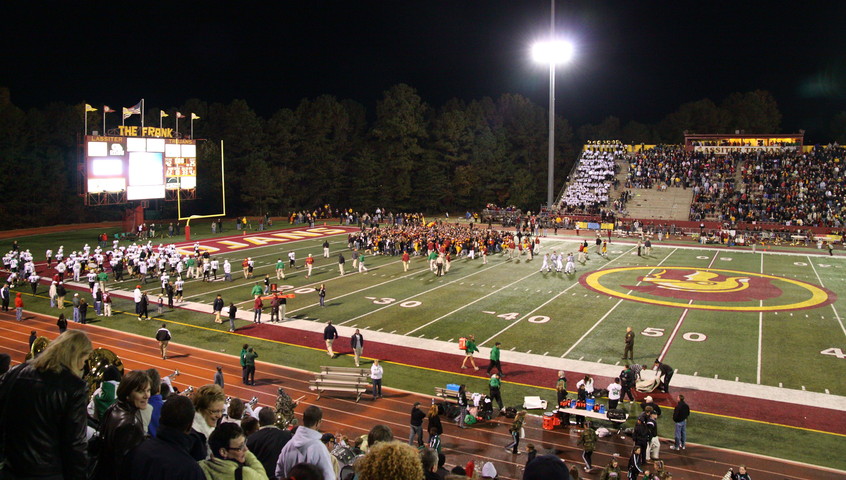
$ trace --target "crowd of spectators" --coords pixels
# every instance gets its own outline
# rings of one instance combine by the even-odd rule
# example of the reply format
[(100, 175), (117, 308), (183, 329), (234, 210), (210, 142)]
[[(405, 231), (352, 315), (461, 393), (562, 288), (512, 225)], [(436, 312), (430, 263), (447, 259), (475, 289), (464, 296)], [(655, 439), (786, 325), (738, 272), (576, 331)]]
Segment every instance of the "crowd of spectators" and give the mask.
[(626, 155), (630, 167), (625, 186), (632, 188), (657, 188), (663, 190), (673, 187), (693, 189), (689, 221), (717, 220), (732, 225), (739, 222), (774, 223), (790, 226), (819, 226), (839, 228), (843, 226), (843, 216), (846, 206), (843, 202), (844, 184), (843, 160), (846, 156), (846, 149), (838, 146), (819, 146), (808, 152), (799, 152), (793, 149), (743, 152), (732, 152), (723, 155), (685, 150), (681, 147), (660, 145), (654, 148)]
[(563, 213), (578, 213), (599, 214), (601, 209), (608, 207), (610, 190), (617, 184), (616, 175), (618, 171), (616, 160), (624, 155), (625, 147), (618, 141), (586, 145), (580, 157), (579, 161), (559, 202), (559, 207)]

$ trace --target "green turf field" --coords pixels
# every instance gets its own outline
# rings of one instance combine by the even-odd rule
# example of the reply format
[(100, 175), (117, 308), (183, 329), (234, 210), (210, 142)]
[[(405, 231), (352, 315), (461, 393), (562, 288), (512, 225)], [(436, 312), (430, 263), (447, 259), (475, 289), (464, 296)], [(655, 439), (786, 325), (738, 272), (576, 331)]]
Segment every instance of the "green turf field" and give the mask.
[[(649, 365), (659, 355), (682, 374), (846, 395), (843, 321), (844, 257), (830, 257), (810, 249), (786, 253), (700, 248), (694, 244), (677, 247), (656, 245), (650, 256), (637, 257), (635, 245), (621, 241), (610, 244), (606, 259), (592, 251), (584, 265), (576, 261), (577, 274), (540, 273), (543, 252), (576, 250), (577, 239), (541, 239), (541, 254), (530, 261), (525, 254), (512, 259), (500, 254), (491, 255), (485, 265), (481, 259), (454, 259), (449, 272), (440, 278), (431, 273), (424, 257), (412, 257), (411, 269), (404, 273), (399, 256), (367, 255), (368, 274), (353, 273), (345, 234), (330, 237), (331, 258), (322, 258), (322, 239), (306, 240), (217, 254), (231, 261), (234, 283), (186, 281), (185, 300), (210, 304), (216, 294), (247, 307), (251, 301), (250, 288), (268, 272), (281, 287), (298, 295), (288, 303), (288, 315), (376, 331), (451, 342), (473, 333), (482, 347), (501, 341), (503, 349), (613, 365), (620, 363), (624, 330), (631, 325), (636, 333), (635, 361)], [(296, 252), (298, 269), (286, 269), (286, 280), (275, 280), (275, 262), (292, 250)], [(60, 242), (53, 236), (35, 239), (18, 239), (25, 248), (32, 244), (36, 252)], [(244, 281), (239, 261), (247, 255), (256, 260), (255, 280)], [(328, 308), (319, 308), (314, 288), (325, 282)], [(314, 274), (306, 280), (302, 261), (310, 253), (316, 258)], [(347, 253), (346, 276), (338, 275), (337, 253)], [(132, 290), (136, 280), (110, 284), (112, 289)], [(77, 232), (64, 243), (66, 251), (83, 235)], [(158, 293), (157, 281), (150, 280), (146, 288)], [(601, 269), (602, 275), (588, 275)]]
[[(805, 249), (782, 254), (706, 249), (690, 244), (678, 248), (657, 246), (650, 257), (638, 257), (633, 244), (619, 242), (610, 244), (607, 260), (592, 253), (586, 265), (579, 265), (576, 276), (539, 273), (542, 258), (509, 260), (494, 254), (487, 263), (462, 259), (454, 261), (448, 274), (439, 278), (430, 273), (423, 258), (413, 258), (411, 271), (404, 273), (398, 257), (376, 256), (367, 257), (368, 274), (338, 275), (336, 254), (347, 251), (346, 234), (330, 237), (332, 258), (322, 259), (322, 238), (248, 250), (257, 261), (256, 279), (273, 270), (276, 259), (296, 250), (299, 266), (309, 252), (317, 258), (313, 277), (306, 280), (304, 269), (286, 270), (287, 278), (280, 283), (302, 292), (289, 304), (288, 315), (418, 337), (455, 342), (458, 337), (472, 333), (482, 342), (502, 341), (505, 349), (614, 365), (619, 362), (625, 326), (632, 325), (638, 333), (635, 348), (636, 359), (648, 363), (666, 348), (666, 360), (681, 373), (756, 383), (760, 374), (762, 384), (846, 395), (843, 382), (846, 360), (838, 356), (845, 339), (840, 320), (841, 300), (814, 308), (764, 313), (689, 309), (670, 344), (668, 340), (686, 309), (623, 299), (586, 288), (579, 280), (585, 273), (633, 267), (656, 267), (642, 270), (617, 272), (600, 277), (598, 285), (627, 296), (641, 277), (674, 267), (687, 267), (745, 278), (762, 273), (823, 287), (837, 294), (845, 291), (842, 278), (843, 257), (816, 256), (820, 251)], [(695, 412), (689, 427), (690, 441), (846, 469), (841, 456), (818, 453), (843, 448), (840, 436)], [(179, 310), (161, 315), (179, 342), (236, 355), (244, 337), (224, 333), (227, 327), (209, 322), (210, 316)], [(190, 300), (210, 303), (218, 291), (226, 300), (249, 302), (252, 283), (242, 280), (239, 267), (244, 251), (223, 254), (233, 263), (234, 283), (188, 281), (185, 294)], [(386, 385), (429, 394), (431, 386), (455, 382), (456, 374), (391, 364), (386, 370)], [(779, 291), (764, 289), (767, 299), (735, 299), (731, 302), (699, 298), (689, 306), (769, 306), (810, 301), (814, 293), (796, 284), (771, 282)], [(256, 339), (263, 360), (298, 368), (315, 370), (325, 357), (323, 351)], [(73, 250), (71, 239), (93, 239), (97, 231), (19, 238), (21, 245), (37, 253), (60, 244)], [(132, 315), (96, 319), (96, 324), (152, 337), (159, 323), (135, 321)], [(507, 404), (515, 404), (527, 394), (554, 400), (554, 390), (506, 383), (502, 393)], [(542, 239), (541, 250), (573, 250), (577, 241)], [(28, 297), (27, 309), (54, 314), (47, 304), (45, 291), (37, 297)], [(319, 309), (313, 287), (326, 282), (328, 308)], [(645, 293), (640, 294), (654, 301), (687, 303), (691, 301)], [(467, 376), (470, 390), (484, 390), (485, 379)], [(132, 301), (116, 299), (115, 311), (132, 311)], [(208, 228), (195, 228), (193, 238), (210, 239)], [(673, 432), (670, 418), (663, 418), (661, 432)], [(134, 288), (135, 280), (111, 288)], [(147, 288), (157, 292), (157, 282), (150, 281)], [(347, 272), (354, 271), (348, 257)]]

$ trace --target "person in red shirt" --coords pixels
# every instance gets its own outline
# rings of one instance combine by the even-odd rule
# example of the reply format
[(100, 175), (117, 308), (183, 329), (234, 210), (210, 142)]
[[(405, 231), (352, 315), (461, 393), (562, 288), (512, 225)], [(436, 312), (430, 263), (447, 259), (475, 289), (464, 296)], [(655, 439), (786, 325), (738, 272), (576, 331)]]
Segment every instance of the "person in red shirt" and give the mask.
[(409, 268), (410, 258), (409, 252), (405, 251), (402, 256), (402, 260), (404, 271), (405, 272), (407, 272)]
[(254, 323), (260, 324), (261, 314), (263, 307), (263, 303), (262, 299), (260, 295), (256, 295), (254, 303)]
[(309, 278), (312, 272), (314, 261), (314, 259), (311, 254), (309, 254), (305, 261), (305, 262), (307, 269), (307, 273), (306, 278)]
[(18, 322), (22, 321), (22, 313), (24, 305), (21, 292), (17, 292), (15, 300), (16, 318)]

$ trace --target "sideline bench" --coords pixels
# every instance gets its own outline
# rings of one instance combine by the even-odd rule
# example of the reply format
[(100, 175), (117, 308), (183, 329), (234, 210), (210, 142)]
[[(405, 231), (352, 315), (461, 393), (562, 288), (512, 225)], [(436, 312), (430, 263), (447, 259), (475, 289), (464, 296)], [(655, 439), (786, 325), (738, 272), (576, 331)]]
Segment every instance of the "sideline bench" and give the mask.
[(348, 392), (355, 393), (356, 397), (356, 404), (360, 401), (362, 393), (365, 393), (370, 386), (369, 375), (369, 369), (344, 367), (322, 366), (320, 373), (315, 374), (315, 378), (309, 381), (309, 389), (318, 393), (317, 400), (326, 392)]
[(328, 374), (350, 376), (355, 376), (360, 377), (369, 378), (370, 372), (370, 368), (350, 367), (328, 366), (321, 366), (320, 374)]
[[(434, 387), (435, 396), (447, 402), (454, 403), (458, 403), (458, 390), (449, 390), (443, 387)], [(472, 401), (472, 394), (465, 391), (465, 397), (469, 405)]]

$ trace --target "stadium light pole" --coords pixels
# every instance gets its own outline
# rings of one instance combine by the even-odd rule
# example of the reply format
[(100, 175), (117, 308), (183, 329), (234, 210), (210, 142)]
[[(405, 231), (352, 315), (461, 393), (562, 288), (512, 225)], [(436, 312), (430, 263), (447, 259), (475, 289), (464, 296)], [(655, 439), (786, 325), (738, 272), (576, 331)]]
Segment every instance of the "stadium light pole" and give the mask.
[(565, 64), (571, 60), (574, 50), (573, 45), (569, 42), (561, 40), (552, 40), (536, 43), (532, 49), (532, 56), (536, 62), (549, 65), (549, 102), (548, 165), (548, 178), (547, 207), (551, 209), (553, 202), (554, 174), (554, 133), (555, 111), (555, 71), (556, 65)]

